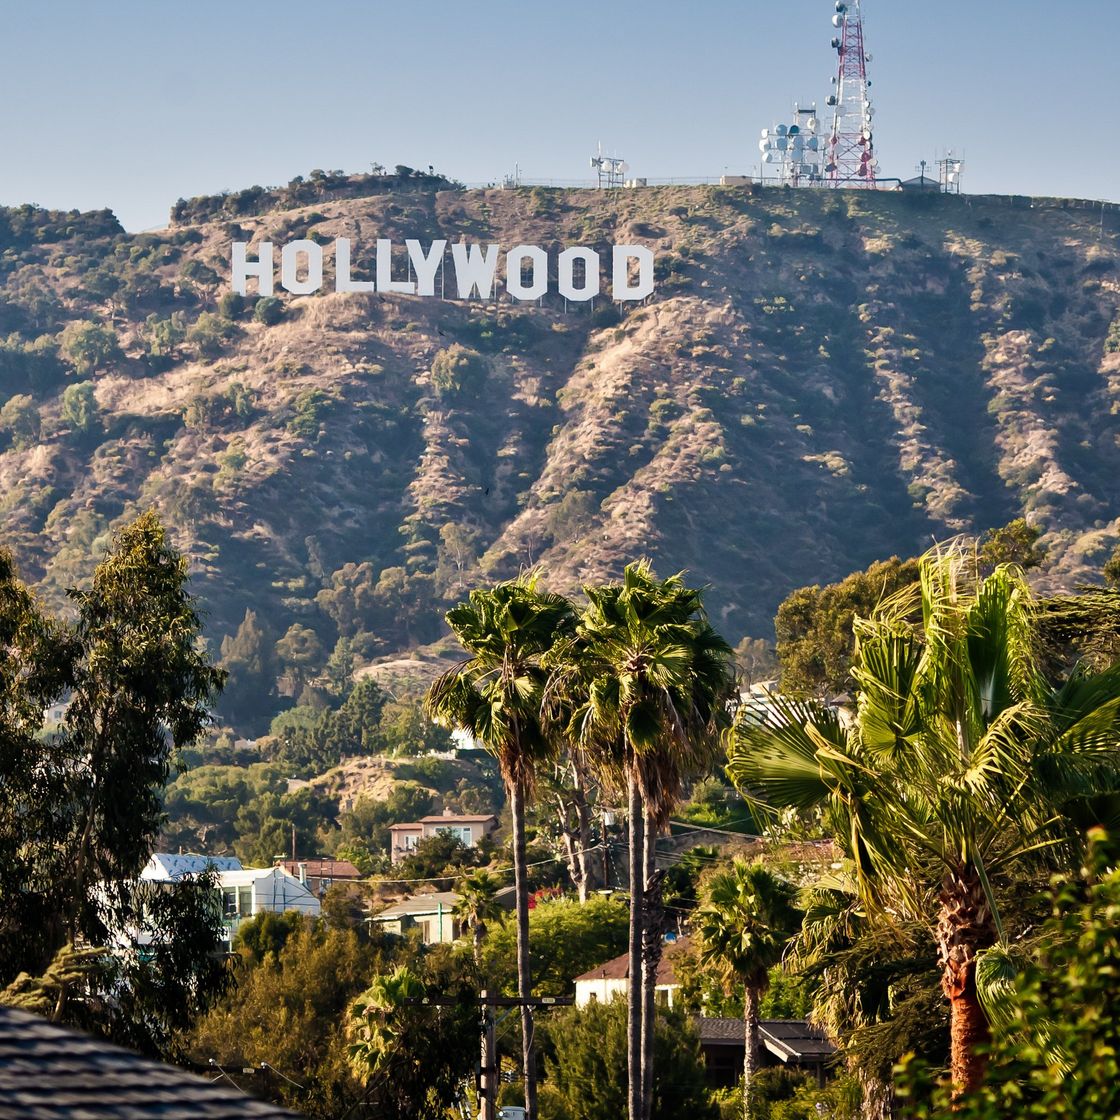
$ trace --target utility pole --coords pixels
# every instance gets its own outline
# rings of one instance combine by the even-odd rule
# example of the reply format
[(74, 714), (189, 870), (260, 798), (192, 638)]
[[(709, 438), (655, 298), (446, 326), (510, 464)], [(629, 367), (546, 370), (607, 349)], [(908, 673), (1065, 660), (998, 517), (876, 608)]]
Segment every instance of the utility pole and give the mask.
[(497, 1062), (495, 1025), (493, 1011), (487, 1003), (489, 992), (485, 988), (480, 992), (481, 1012), (481, 1059), (478, 1089), (478, 1099), (479, 1105), (478, 1120), (497, 1120), (497, 1096), (500, 1079)]
[[(479, 1120), (497, 1120), (497, 1099), (500, 1077), (496, 1048), (495, 1024), (493, 1008), (504, 1008), (569, 1006), (575, 1003), (574, 997), (532, 997), (524, 999), (494, 995), (484, 988), (476, 999), (480, 1008), (480, 1066), (478, 1087), (479, 1105)], [(401, 1004), (408, 1006), (461, 1006), (461, 1000), (450, 996), (432, 995), (402, 999)]]

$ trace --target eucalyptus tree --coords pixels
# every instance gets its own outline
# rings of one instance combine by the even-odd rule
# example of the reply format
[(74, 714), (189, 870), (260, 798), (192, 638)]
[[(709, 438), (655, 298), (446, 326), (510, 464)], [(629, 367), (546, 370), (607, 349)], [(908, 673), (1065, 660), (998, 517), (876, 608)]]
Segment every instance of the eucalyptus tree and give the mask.
[(760, 809), (823, 806), (853, 868), (860, 902), (869, 914), (919, 918), (928, 923), (937, 944), (942, 987), (950, 1006), (951, 1073), (958, 1092), (975, 1090), (984, 1071), (981, 1049), (990, 1035), (976, 980), (977, 958), (1007, 938), (992, 882), (1043, 861), (1055, 861), (1076, 842), (1072, 816), (1091, 811), (1096, 795), (1120, 789), (1120, 668), (1094, 674), (1077, 668), (1066, 680), (1050, 683), (1043, 671), (1037, 645), (1035, 602), (1020, 569), (1002, 565), (984, 580), (977, 577), (975, 561), (951, 547), (922, 558), (919, 585), (887, 601), (866, 620), (856, 622), (856, 654), (852, 674), (859, 694), (850, 726), (835, 713), (812, 703), (777, 699), (761, 722), (737, 721), (728, 739), (729, 775)]
[[(424, 704), (430, 717), (470, 733), (496, 758), (511, 806), (516, 899), (518, 979), (519, 998), (527, 1002), (531, 993), (528, 928), (528, 892), (525, 862), (525, 809), (539, 765), (551, 756), (554, 748), (542, 724), (541, 711), (547, 672), (540, 663), (553, 644), (574, 632), (575, 614), (566, 598), (538, 590), (535, 576), (471, 591), (468, 601), (448, 611), (447, 622), (469, 656), (432, 684)], [(525, 1099), (529, 1120), (536, 1120), (536, 1091), (531, 1008), (524, 1002), (521, 1009)]]
[(798, 931), (802, 916), (796, 905), (796, 887), (761, 864), (735, 859), (729, 868), (715, 872), (704, 884), (702, 903), (693, 917), (693, 926), (700, 938), (700, 962), (715, 965), (729, 979), (736, 979), (743, 985), (744, 1053), (743, 1101), (745, 1120), (750, 1120), (754, 1113), (752, 1081), (759, 1065), (759, 1003), (769, 984), (770, 970), (779, 963), (790, 940)]
[(654, 1017), (653, 985), (660, 949), (660, 932), (651, 928), (647, 884), (651, 879), (654, 845), (648, 838), (665, 826), (687, 778), (712, 759), (732, 679), (732, 650), (711, 628), (703, 608), (703, 591), (686, 586), (680, 574), (659, 581), (646, 560), (626, 566), (621, 583), (583, 588), (588, 601), (573, 638), (554, 653), (559, 693), (567, 695), (572, 714), (570, 725), (595, 757), (606, 781), (626, 785), (629, 822), (631, 923), (629, 952), (628, 1103), (630, 1120), (648, 1120), (652, 1097)]

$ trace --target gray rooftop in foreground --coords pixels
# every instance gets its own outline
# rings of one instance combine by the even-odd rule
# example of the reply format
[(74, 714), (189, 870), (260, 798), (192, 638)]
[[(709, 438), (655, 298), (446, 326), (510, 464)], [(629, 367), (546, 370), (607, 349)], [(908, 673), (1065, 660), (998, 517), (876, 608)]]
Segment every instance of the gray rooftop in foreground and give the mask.
[(0, 1120), (293, 1120), (297, 1114), (245, 1095), (227, 1080), (212, 1081), (176, 1067), (160, 1063), (96, 1038), (14, 1009), (0, 1007)]
[[(835, 1048), (822, 1031), (803, 1020), (768, 1020), (760, 1021), (761, 1042), (768, 1050), (783, 1061), (812, 1064), (824, 1061), (835, 1053)], [(743, 1046), (745, 1034), (744, 1023), (741, 1018), (701, 1017), (696, 1020), (701, 1043), (710, 1046)]]

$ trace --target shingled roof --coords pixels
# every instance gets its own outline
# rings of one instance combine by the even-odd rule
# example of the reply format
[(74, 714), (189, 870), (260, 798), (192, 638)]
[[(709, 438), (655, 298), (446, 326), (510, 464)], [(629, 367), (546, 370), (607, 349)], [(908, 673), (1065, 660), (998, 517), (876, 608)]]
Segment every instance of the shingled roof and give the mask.
[[(690, 942), (689, 937), (683, 937), (664, 945), (655, 978), (655, 986), (674, 986), (679, 983), (673, 966), (674, 958), (688, 949)], [(623, 980), (628, 978), (629, 968), (629, 954), (625, 953), (574, 978), (576, 982), (603, 980)]]
[[(785, 1020), (769, 1019), (760, 1021), (760, 1035), (763, 1046), (781, 1060), (798, 1064), (814, 1064), (825, 1061), (835, 1053), (835, 1048), (822, 1031), (810, 1025), (804, 1020)], [(700, 1017), (696, 1020), (702, 1046), (743, 1046), (745, 1034), (743, 1018)]]
[(0, 1120), (228, 1120), (293, 1120), (296, 1114), (247, 1096), (225, 1079), (213, 1081), (146, 1058), (101, 1040), (17, 1010), (0, 1007)]

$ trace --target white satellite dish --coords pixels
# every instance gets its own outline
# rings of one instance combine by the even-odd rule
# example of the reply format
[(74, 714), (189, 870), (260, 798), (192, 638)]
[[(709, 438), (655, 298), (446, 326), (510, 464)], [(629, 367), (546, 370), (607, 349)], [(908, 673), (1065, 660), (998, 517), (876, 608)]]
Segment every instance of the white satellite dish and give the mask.
[(623, 161), (619, 165), (618, 169), (620, 173), (625, 174), (630, 170), (630, 166), (627, 162)]
[(832, 25), (837, 28), (841, 27), (843, 23), (843, 18), (841, 14), (837, 14), (832, 17)]
[(808, 141), (808, 146), (809, 150), (813, 151), (817, 151), (819, 144), (817, 136), (811, 136)]
[(817, 118), (813, 117), (810, 117), (807, 122), (807, 127), (811, 132), (815, 132), (818, 126)]
[(772, 151), (768, 151), (763, 154), (763, 163), (774, 163), (774, 155)]
[(759, 140), (759, 150), (762, 152), (767, 152), (771, 146), (770, 141), (766, 139)]
[(763, 128), (761, 131), (761, 136), (764, 138), (768, 137), (771, 131), (767, 128)]

